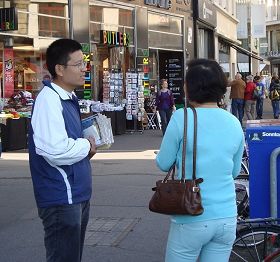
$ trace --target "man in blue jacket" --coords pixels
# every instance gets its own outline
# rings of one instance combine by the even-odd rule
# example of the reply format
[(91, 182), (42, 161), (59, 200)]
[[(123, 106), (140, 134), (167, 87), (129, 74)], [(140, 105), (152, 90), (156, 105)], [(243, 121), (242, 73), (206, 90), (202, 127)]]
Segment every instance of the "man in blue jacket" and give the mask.
[(92, 191), (91, 169), (90, 160), (96, 152), (95, 142), (93, 138), (83, 139), (80, 114), (78, 102), (73, 90), (79, 86), (83, 86), (85, 79), (86, 64), (83, 58), (82, 48), (79, 43), (71, 39), (58, 39), (48, 47), (46, 54), (47, 67), (54, 81), (44, 81), (44, 87), (36, 99), (33, 109), (29, 134), (29, 155), (30, 167), (38, 213), (44, 226), (45, 236), (46, 258), (47, 262), (77, 262), (81, 260), (86, 228), (89, 217), (90, 200)]

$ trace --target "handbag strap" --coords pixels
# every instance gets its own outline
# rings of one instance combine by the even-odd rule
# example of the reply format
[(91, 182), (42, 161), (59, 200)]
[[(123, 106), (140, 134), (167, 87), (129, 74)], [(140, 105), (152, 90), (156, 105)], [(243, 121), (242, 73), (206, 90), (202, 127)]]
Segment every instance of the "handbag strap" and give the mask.
[[(196, 180), (196, 164), (197, 146), (197, 113), (194, 107), (193, 106), (189, 106), (191, 109), (193, 113), (194, 119), (194, 128), (193, 147), (193, 169), (192, 180)], [(184, 130), (183, 143), (182, 162), (182, 176), (181, 180), (185, 180), (185, 169), (186, 151), (187, 133), (187, 109), (188, 108), (184, 107)]]
[[(189, 105), (189, 106), (193, 112), (194, 118), (194, 132), (193, 155), (193, 171), (192, 180), (196, 180), (196, 164), (197, 144), (197, 114), (195, 109), (193, 106)], [(181, 181), (184, 181), (185, 179), (185, 166), (186, 152), (187, 132), (187, 117), (188, 119), (187, 109), (188, 108), (184, 107), (184, 123), (183, 142), (182, 161), (182, 176)], [(163, 181), (163, 183), (165, 183), (171, 175), (172, 179), (173, 180), (174, 180), (175, 172), (175, 168), (176, 164), (174, 163), (170, 168), (166, 176)]]

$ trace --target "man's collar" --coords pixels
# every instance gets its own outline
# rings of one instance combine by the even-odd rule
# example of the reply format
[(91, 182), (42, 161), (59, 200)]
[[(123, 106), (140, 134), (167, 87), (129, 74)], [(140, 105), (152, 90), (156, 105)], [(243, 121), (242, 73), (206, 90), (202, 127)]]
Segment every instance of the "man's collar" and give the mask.
[(50, 83), (55, 90), (59, 95), (62, 100), (67, 100), (72, 99), (72, 93), (68, 92), (56, 84), (52, 82)]

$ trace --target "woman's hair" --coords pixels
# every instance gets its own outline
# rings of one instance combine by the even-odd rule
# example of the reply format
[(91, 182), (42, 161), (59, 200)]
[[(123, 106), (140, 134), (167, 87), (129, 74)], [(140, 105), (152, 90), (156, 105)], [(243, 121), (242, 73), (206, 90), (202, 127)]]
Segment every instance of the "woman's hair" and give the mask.
[(67, 65), (67, 63), (70, 59), (70, 54), (74, 53), (75, 51), (82, 50), (82, 47), (80, 43), (74, 40), (70, 39), (59, 39), (55, 41), (47, 48), (46, 55), (46, 62), (48, 70), (54, 79), (56, 78), (55, 66), (58, 64), (63, 65)]
[(226, 76), (223, 71), (219, 64), (215, 60), (200, 59), (196, 59), (189, 62), (186, 74), (186, 86), (187, 96), (189, 100), (195, 102), (199, 103), (212, 102), (218, 102), (226, 92), (227, 82)]

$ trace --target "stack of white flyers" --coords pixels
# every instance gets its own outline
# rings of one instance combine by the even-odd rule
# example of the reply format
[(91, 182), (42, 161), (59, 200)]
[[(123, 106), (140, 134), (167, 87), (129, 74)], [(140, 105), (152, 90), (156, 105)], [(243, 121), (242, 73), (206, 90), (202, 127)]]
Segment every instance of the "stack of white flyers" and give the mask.
[(100, 114), (96, 114), (96, 115), (91, 116), (82, 120), (83, 134), (85, 139), (86, 138), (93, 137), (95, 138), (96, 146), (97, 148), (108, 149), (114, 142), (112, 131), (111, 122), (110, 118), (108, 118), (104, 115)]

